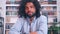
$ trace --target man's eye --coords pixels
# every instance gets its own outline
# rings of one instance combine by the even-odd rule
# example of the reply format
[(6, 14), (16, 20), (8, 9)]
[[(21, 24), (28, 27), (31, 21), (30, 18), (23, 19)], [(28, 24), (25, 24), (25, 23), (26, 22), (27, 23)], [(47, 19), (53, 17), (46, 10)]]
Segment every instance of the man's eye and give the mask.
[(31, 6), (31, 8), (34, 8), (34, 6)]
[(32, 6), (31, 8), (33, 8)]

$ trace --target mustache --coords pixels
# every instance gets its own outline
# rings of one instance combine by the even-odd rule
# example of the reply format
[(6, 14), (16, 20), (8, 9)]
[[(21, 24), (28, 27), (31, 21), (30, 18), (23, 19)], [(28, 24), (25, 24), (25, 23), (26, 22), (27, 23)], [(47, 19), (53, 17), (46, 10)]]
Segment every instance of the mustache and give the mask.
[(30, 12), (32, 13), (32, 11), (28, 11), (27, 13), (31, 13)]

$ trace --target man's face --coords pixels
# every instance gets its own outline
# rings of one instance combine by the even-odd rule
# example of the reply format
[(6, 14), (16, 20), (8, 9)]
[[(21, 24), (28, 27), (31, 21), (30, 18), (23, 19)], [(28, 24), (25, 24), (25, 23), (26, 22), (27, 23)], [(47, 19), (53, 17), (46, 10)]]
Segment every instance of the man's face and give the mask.
[(25, 13), (29, 16), (33, 16), (36, 12), (36, 9), (33, 3), (31, 2), (27, 2), (29, 3), (26, 3), (25, 9)]

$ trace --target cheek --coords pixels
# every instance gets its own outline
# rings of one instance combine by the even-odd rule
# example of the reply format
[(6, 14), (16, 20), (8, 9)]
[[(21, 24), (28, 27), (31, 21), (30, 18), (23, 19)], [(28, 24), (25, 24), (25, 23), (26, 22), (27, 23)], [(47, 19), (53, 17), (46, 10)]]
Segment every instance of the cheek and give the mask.
[(37, 9), (32, 9), (32, 13), (33, 11), (35, 14), (36, 10)]

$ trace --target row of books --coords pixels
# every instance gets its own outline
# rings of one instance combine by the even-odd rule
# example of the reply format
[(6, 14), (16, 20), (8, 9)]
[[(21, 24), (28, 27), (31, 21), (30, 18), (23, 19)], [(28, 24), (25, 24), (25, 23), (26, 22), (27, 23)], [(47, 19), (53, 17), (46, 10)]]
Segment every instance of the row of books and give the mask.
[[(46, 11), (54, 11), (55, 10), (56, 12), (57, 8), (56, 6), (45, 6), (41, 8), (43, 9), (41, 10)], [(17, 10), (20, 8), (17, 6), (6, 6), (6, 10), (10, 11)]]
[[(39, 2), (42, 4), (56, 4), (56, 0), (40, 0)], [(17, 4), (21, 3), (21, 0), (7, 0), (6, 3), (7, 4)]]

